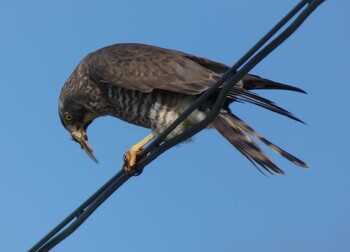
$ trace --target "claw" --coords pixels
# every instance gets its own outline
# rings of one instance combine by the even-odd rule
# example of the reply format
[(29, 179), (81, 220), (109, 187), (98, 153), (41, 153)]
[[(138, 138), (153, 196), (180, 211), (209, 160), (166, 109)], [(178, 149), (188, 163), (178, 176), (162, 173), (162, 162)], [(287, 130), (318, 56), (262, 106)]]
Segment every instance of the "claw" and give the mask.
[(123, 157), (124, 159), (123, 169), (127, 175), (128, 174), (130, 176), (136, 176), (141, 174), (142, 170), (141, 171), (135, 167), (135, 166), (137, 162), (137, 155), (141, 152), (139, 151), (134, 151), (130, 150), (126, 152), (125, 152)]
[(154, 138), (154, 135), (151, 133), (142, 140), (133, 146), (128, 151), (124, 153), (124, 160), (123, 169), (127, 175), (132, 176), (136, 176), (141, 174), (143, 169), (139, 169), (135, 167), (137, 163), (138, 155), (140, 155), (142, 150), (142, 147)]

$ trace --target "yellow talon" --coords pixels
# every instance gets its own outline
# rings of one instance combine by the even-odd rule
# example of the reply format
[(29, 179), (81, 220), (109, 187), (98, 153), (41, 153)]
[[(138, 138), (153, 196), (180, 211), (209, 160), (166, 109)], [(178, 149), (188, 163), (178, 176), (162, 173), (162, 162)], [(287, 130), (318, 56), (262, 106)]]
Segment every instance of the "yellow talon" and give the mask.
[(154, 138), (154, 135), (151, 133), (139, 142), (133, 146), (128, 151), (124, 153), (124, 163), (123, 168), (126, 173), (130, 176), (132, 176), (138, 173), (134, 168), (137, 162), (137, 157), (138, 155), (141, 151), (143, 146), (147, 144), (149, 142)]

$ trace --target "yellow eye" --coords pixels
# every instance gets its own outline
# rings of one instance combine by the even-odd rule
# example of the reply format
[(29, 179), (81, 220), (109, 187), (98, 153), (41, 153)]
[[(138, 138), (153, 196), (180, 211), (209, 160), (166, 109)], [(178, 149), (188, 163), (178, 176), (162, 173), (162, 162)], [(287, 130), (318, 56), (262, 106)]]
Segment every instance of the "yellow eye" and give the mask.
[(70, 113), (66, 113), (64, 116), (65, 121), (68, 122), (72, 121), (73, 118), (71, 114)]

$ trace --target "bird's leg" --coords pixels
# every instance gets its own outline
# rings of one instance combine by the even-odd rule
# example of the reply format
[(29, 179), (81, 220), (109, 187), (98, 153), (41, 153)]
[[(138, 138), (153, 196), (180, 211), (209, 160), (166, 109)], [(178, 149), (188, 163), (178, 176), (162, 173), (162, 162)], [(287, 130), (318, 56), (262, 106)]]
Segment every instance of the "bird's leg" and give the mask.
[(126, 173), (131, 176), (132, 175), (134, 175), (138, 173), (134, 168), (135, 165), (137, 161), (137, 156), (140, 152), (143, 146), (145, 145), (153, 139), (154, 137), (153, 133), (150, 133), (150, 134), (133, 146), (127, 151), (124, 154), (124, 163), (123, 168)]

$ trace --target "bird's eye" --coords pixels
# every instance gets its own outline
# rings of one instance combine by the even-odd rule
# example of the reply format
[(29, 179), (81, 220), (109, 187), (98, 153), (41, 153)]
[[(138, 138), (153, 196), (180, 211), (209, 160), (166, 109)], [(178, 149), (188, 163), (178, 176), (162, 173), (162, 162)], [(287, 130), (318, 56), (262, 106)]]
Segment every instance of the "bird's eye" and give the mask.
[(67, 113), (64, 114), (64, 118), (66, 122), (71, 122), (73, 118), (71, 114), (67, 112)]

